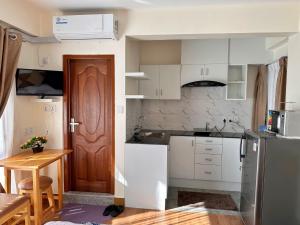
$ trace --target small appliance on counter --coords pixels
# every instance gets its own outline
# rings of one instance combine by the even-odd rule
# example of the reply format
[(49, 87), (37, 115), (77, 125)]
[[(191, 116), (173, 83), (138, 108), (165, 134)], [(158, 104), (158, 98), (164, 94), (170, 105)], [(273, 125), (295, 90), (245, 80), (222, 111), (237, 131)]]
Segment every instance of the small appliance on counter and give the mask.
[(286, 137), (300, 137), (300, 113), (296, 111), (281, 111), (269, 110), (268, 117), (267, 126), (267, 130), (270, 132)]

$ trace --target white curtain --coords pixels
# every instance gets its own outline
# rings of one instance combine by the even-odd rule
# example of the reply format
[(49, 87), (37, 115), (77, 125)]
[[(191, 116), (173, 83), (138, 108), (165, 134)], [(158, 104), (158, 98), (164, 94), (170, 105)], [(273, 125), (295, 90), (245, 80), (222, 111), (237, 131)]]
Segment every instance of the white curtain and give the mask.
[(268, 66), (268, 110), (274, 110), (275, 108), (275, 102), (276, 92), (277, 80), (280, 68), (279, 61), (276, 62), (269, 65)]
[(13, 146), (14, 126), (14, 103), (15, 89), (14, 85), (13, 85), (7, 104), (2, 115), (0, 119), (0, 159), (3, 158), (7, 157), (12, 155)]

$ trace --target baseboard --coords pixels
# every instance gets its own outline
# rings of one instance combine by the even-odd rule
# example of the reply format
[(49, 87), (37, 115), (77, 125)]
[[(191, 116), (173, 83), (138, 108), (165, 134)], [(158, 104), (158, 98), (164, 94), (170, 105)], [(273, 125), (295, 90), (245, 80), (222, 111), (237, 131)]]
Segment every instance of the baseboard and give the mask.
[(115, 196), (114, 200), (114, 204), (116, 205), (120, 205), (125, 206), (125, 198), (116, 198)]
[(223, 191), (231, 191), (240, 192), (241, 190), (241, 183), (228, 182), (212, 181), (193, 180), (185, 179), (180, 179), (170, 178), (168, 182), (169, 182), (169, 186), (178, 187), (190, 188), (205, 189)]

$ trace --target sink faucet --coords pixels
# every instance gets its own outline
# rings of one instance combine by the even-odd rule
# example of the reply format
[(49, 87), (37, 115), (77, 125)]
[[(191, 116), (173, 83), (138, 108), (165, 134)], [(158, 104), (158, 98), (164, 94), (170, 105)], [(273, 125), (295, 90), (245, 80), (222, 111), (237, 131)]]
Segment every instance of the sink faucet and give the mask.
[(208, 131), (209, 129), (209, 122), (206, 122), (206, 126), (205, 130)]

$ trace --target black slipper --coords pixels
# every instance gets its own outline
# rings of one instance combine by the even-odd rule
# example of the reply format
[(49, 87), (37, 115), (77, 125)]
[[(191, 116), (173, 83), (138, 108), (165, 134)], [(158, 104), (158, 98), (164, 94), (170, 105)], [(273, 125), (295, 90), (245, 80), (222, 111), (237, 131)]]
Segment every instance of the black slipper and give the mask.
[(118, 205), (120, 206), (116, 206), (116, 204), (113, 210), (112, 210), (110, 214), (112, 217), (116, 217), (121, 214), (124, 210), (124, 206)]
[(103, 216), (107, 216), (114, 210), (115, 206), (116, 205), (110, 205), (106, 207), (103, 213)]

